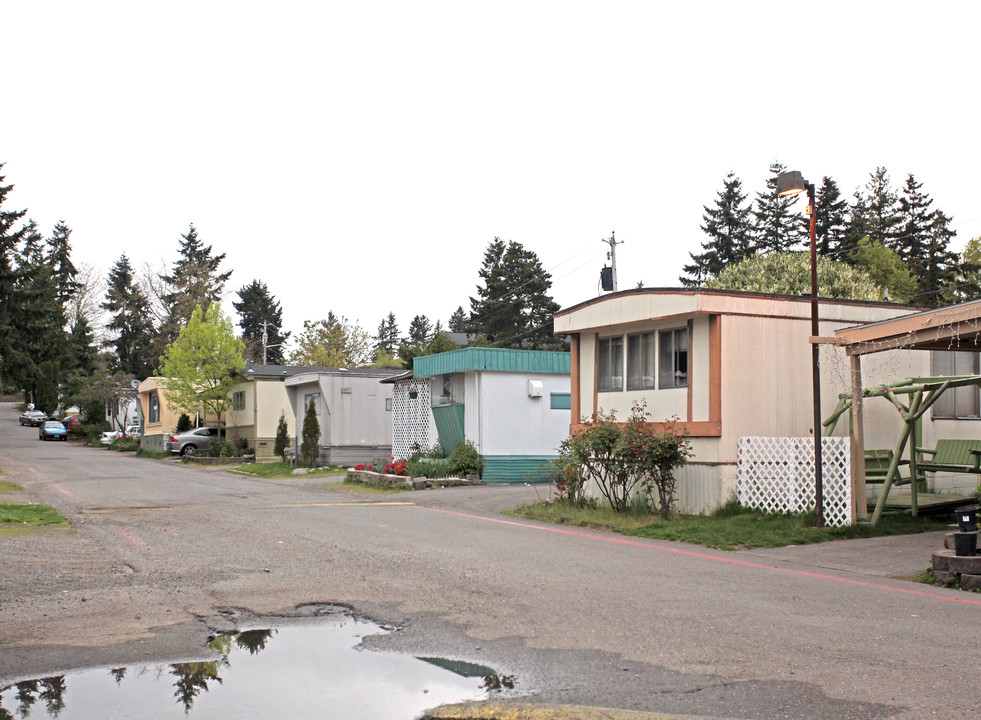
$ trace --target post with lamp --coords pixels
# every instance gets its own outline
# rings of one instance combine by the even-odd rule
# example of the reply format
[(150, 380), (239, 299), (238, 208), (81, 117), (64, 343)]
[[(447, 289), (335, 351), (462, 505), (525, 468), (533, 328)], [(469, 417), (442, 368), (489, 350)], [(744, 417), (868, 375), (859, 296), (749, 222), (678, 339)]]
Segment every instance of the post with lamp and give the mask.
[(817, 272), (815, 186), (807, 182), (799, 171), (788, 171), (778, 175), (776, 185), (778, 196), (788, 196), (803, 192), (807, 192), (808, 202), (807, 211), (810, 221), (810, 257), (811, 291), (810, 295), (811, 317), (812, 384), (813, 392), (813, 426), (815, 473), (815, 500), (816, 526), (821, 529), (824, 525), (822, 450), (819, 347), (815, 340), (819, 335), (819, 317)]

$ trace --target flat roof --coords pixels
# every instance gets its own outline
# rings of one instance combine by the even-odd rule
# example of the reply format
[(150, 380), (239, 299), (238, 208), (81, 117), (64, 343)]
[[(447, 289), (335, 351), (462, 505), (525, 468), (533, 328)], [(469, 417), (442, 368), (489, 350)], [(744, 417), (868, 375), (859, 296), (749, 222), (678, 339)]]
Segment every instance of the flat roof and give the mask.
[(537, 374), (571, 374), (571, 355), (567, 352), (478, 347), (468, 347), (443, 353), (416, 357), (413, 361), (413, 373), (415, 377), (422, 377), (469, 371), (519, 372)]

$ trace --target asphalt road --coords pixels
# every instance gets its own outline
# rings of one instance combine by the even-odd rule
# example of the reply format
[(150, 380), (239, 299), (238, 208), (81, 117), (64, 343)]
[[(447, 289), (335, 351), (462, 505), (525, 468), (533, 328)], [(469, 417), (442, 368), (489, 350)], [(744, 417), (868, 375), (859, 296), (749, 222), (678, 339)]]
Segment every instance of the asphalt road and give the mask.
[(11, 499), (51, 504), (70, 519), (73, 528), (0, 538), (0, 683), (78, 667), (198, 657), (207, 633), (317, 614), (325, 606), (340, 604), (395, 630), (365, 639), (365, 646), (468, 660), (517, 676), (513, 699), (736, 718), (917, 718), (980, 717), (981, 595), (915, 584), (902, 579), (924, 570), (942, 535), (846, 542), (770, 551), (730, 553), (534, 523), (500, 515), (498, 510), (535, 499), (541, 488), (491, 486), (383, 495), (356, 493), (309, 479), (261, 480), (58, 442), (38, 442), (36, 429), (18, 426), (13, 406), (0, 404), (0, 471), (26, 490)]

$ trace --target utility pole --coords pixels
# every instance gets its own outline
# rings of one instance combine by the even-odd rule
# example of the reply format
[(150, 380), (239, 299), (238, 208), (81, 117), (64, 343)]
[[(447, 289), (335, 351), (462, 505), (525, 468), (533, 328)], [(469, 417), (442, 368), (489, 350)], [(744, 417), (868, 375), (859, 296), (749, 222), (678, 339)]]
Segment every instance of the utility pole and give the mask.
[(267, 365), (267, 349), (270, 347), (278, 347), (282, 344), (268, 344), (268, 335), (267, 328), (270, 327), (275, 330), (279, 330), (278, 326), (274, 326), (264, 320), (262, 323), (263, 331), (262, 337), (263, 353), (263, 365)]
[(610, 245), (610, 251), (606, 254), (611, 263), (612, 275), (612, 289), (614, 293), (618, 290), (617, 273), (615, 249), (617, 244), (623, 244), (623, 241), (615, 241), (615, 231), (611, 231), (611, 237), (608, 239), (604, 239), (600, 241)]

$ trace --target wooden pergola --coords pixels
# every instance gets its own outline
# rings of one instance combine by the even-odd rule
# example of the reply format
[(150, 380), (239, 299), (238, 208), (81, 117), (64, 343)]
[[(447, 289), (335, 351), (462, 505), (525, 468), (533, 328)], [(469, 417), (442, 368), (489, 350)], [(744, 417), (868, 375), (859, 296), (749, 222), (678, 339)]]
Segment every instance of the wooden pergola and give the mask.
[[(861, 358), (865, 355), (897, 349), (977, 352), (981, 347), (981, 299), (956, 305), (915, 313), (897, 318), (839, 330), (831, 337), (812, 337), (811, 342), (832, 344), (843, 348), (850, 360), (851, 394), (842, 396), (834, 413), (824, 423), (824, 435), (830, 435), (841, 415), (850, 410), (852, 521), (867, 518), (863, 399), (867, 397), (884, 397), (896, 406), (904, 421), (904, 430), (893, 454), (893, 458), (872, 518), (873, 523), (878, 521), (890, 489), (898, 476), (904, 450), (909, 445), (912, 511), (917, 511), (916, 464), (916, 448), (919, 443), (920, 420), (926, 411), (947, 389), (970, 385), (981, 386), (981, 376), (956, 376), (909, 379), (868, 389), (863, 387)], [(907, 402), (901, 401), (898, 396), (907, 396)]]

